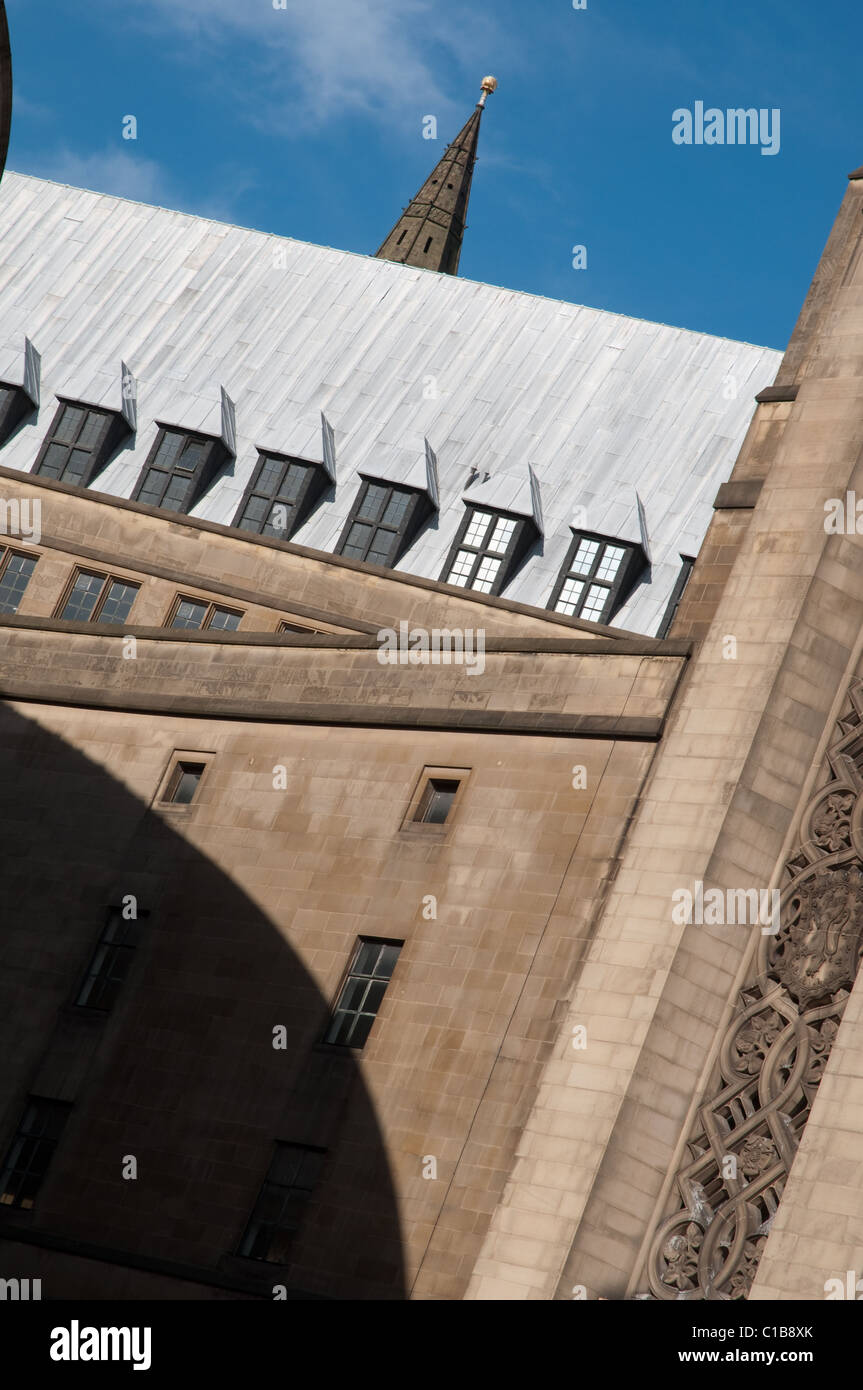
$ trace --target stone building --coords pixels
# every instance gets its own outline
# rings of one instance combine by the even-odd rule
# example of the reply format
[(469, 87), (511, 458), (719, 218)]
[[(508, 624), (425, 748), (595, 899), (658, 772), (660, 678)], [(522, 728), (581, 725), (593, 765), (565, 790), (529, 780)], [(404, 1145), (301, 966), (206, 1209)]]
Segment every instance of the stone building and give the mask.
[[(786, 355), (463, 280), (456, 275), (488, 78), (479, 105), (373, 258), (343, 253), (6, 172), (0, 190), (0, 613), (3, 825), (0, 1126), (0, 1276), (42, 1278), (45, 1297), (464, 1299), (824, 1297), (824, 1281), (860, 1263), (863, 1144), (857, 969), (863, 766), (859, 694), (863, 591), (855, 537), (825, 531), (824, 502), (855, 488), (861, 444), (860, 177), (853, 181)], [(676, 895), (782, 892), (781, 926), (676, 920)]]

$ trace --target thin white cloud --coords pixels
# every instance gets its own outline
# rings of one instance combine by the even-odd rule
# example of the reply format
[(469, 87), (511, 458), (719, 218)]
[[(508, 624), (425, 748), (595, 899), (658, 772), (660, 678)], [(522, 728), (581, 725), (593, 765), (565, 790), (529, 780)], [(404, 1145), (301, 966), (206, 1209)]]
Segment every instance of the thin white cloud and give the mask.
[[(290, 0), (277, 10), (270, 0), (140, 0), (134, 11), (111, 10), (131, 23), (175, 27), (184, 37), (174, 56), (186, 62), (205, 62), (211, 74), (238, 91), (238, 72), (247, 90), (246, 114), (262, 126), (289, 134), (310, 124), (320, 125), (351, 112), (384, 117), (422, 105), (424, 111), (450, 117), (478, 87), (493, 53), (500, 53), (502, 37), (488, 18), (477, 14), (466, 0)], [(461, 93), (469, 78), (465, 64), (476, 68), (470, 93)], [(445, 91), (436, 74), (449, 70), (453, 76)], [(247, 48), (237, 49), (237, 40), (247, 42)]]
[(48, 179), (99, 192), (144, 202), (175, 206), (176, 193), (170, 176), (157, 161), (123, 150), (108, 149), (87, 155), (80, 155), (66, 148), (61, 148), (29, 164), (26, 172)]

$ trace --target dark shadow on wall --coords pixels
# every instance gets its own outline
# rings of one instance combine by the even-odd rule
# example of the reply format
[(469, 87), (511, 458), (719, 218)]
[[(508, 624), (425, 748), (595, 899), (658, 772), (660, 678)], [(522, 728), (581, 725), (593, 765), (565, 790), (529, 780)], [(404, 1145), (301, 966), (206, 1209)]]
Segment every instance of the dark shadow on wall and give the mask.
[[(331, 1006), (277, 928), (232, 879), (174, 828), (169, 813), (153, 812), (96, 763), (34, 721), (0, 705), (0, 1160), (4, 1160), (31, 1094), (72, 1106), (32, 1212), (0, 1206), (0, 1277), (29, 1274), (43, 1279), (43, 1297), (143, 1298), (272, 1296), (276, 1284), (301, 1297), (396, 1299), (406, 1296), (398, 1215), (385, 1147), (354, 1055), (317, 1046)], [(280, 1264), (248, 1259), (237, 1254), (278, 1141), (327, 1151), (321, 1174)], [(75, 1006), (80, 985), (111, 906), (136, 898), (142, 926), (127, 978), (107, 1016)], [(254, 830), (219, 831), (226, 853), (255, 862)], [(82, 740), (109, 738), (103, 715), (79, 709), (74, 716)], [(287, 1048), (273, 1048), (274, 1028), (286, 1028)], [(129, 1155), (137, 1161), (137, 1178), (123, 1178)]]

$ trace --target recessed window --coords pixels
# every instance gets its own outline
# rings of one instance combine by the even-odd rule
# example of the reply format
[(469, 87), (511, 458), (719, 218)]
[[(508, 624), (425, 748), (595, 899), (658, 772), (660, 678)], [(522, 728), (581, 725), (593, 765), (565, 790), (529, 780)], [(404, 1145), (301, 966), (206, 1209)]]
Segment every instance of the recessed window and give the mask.
[(403, 943), (389, 941), (360, 939), (337, 1000), (330, 1023), (324, 1036), (325, 1043), (356, 1048), (363, 1047), (379, 1010)]
[[(130, 968), (139, 940), (141, 920), (126, 919), (123, 908), (110, 908), (105, 925), (88, 966), (85, 978), (76, 1000), (76, 1006), (100, 1012), (108, 1012), (114, 1004)], [(148, 914), (140, 911), (139, 918), (144, 919)]]
[(183, 760), (176, 762), (168, 781), (163, 801), (174, 805), (185, 806), (192, 802), (198, 790), (206, 764)]
[(275, 1263), (284, 1263), (289, 1257), (290, 1248), (302, 1222), (308, 1203), (319, 1177), (325, 1156), (324, 1150), (307, 1146), (279, 1143), (237, 1253), (245, 1257)]
[(129, 428), (123, 417), (115, 412), (73, 403), (61, 402), (38, 456), (33, 470), (38, 474), (85, 487), (106, 463)]
[(36, 565), (38, 557), (27, 555), (6, 548), (0, 550), (0, 615), (14, 615), (18, 610), (22, 598)]
[(661, 623), (656, 635), (659, 638), (666, 638), (675, 618), (693, 569), (695, 562), (694, 557), (680, 556), (682, 563), (673, 589)]
[(415, 817), (416, 822), (431, 824), (443, 824), (448, 818), (461, 783), (457, 780), (437, 778), (429, 778), (421, 797)]
[(261, 452), (259, 461), (234, 521), (235, 527), (286, 541), (301, 524), (330, 482), (323, 469), (317, 464), (287, 456)]
[(33, 1097), (29, 1100), (22, 1119), (10, 1146), (0, 1177), (0, 1205), (27, 1210), (32, 1209), (72, 1106), (63, 1103)]
[(285, 620), (279, 623), (278, 633), (310, 635), (315, 635), (320, 633), (324, 630), (313, 627), (306, 627), (296, 623)]
[(222, 440), (161, 426), (156, 441), (144, 466), (133, 499), (152, 506), (180, 512), (188, 512), (208, 485), (227, 455)]
[(166, 626), (176, 629), (191, 630), (210, 630), (232, 631), (238, 628), (243, 615), (242, 611), (230, 609), (221, 605), (191, 598), (180, 597), (175, 602)]
[(483, 593), (498, 594), (511, 577), (538, 534), (533, 520), (470, 507), (441, 578), (446, 582)]
[(12, 434), (19, 423), (31, 412), (35, 409), (33, 402), (22, 387), (4, 383), (0, 383), (0, 445), (4, 444)]
[(428, 515), (431, 505), (427, 495), (418, 491), (371, 480), (364, 480), (334, 553), (386, 567), (394, 566)]
[(575, 533), (549, 606), (556, 612), (595, 622), (607, 623), (631, 590), (634, 582), (644, 565), (642, 547), (611, 540), (601, 536)]
[(85, 622), (112, 623), (121, 624), (125, 622), (141, 585), (95, 572), (77, 570), (57, 616), (64, 619)]

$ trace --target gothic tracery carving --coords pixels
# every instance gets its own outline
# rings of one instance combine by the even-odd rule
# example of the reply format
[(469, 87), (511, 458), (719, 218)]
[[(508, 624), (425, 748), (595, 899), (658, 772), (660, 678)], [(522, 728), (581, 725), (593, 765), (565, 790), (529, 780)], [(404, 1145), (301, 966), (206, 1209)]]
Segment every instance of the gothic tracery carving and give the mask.
[(836, 740), (827, 752), (824, 780), (801, 818), (801, 843), (786, 863), (779, 932), (761, 937), (758, 959), (739, 998), (739, 1009), (721, 1040), (717, 1076), (688, 1140), (689, 1158), (675, 1177), (678, 1208), (656, 1231), (648, 1259), (650, 1295), (661, 1300), (731, 1300), (747, 1298), (863, 953), (863, 682), (857, 682), (849, 694), (850, 711), (839, 722)]

